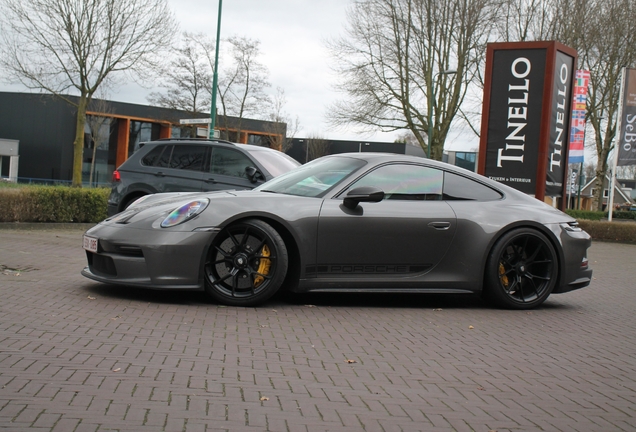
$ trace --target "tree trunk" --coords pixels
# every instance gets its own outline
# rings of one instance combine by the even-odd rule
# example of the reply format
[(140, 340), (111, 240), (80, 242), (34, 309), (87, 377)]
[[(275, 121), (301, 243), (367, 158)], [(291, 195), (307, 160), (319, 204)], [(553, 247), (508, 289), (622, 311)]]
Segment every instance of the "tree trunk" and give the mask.
[(73, 165), (72, 186), (74, 187), (82, 187), (82, 169), (83, 159), (84, 137), (84, 133), (86, 118), (86, 112), (88, 100), (88, 96), (83, 93), (80, 97), (77, 108), (76, 127), (76, 131), (74, 143), (74, 154)]

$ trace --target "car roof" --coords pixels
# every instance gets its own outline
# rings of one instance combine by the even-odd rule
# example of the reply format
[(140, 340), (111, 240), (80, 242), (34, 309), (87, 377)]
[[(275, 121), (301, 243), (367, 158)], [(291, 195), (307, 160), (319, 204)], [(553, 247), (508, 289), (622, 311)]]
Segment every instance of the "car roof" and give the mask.
[(418, 156), (391, 153), (369, 152), (353, 152), (349, 153), (342, 153), (331, 155), (330, 156), (339, 157), (349, 157), (364, 160), (375, 163), (390, 162), (405, 162), (424, 163), (428, 165), (445, 169), (451, 169), (474, 174), (473, 172), (450, 164)]
[(144, 146), (155, 146), (165, 144), (182, 144), (207, 145), (211, 144), (231, 147), (242, 148), (248, 152), (257, 151), (278, 151), (267, 147), (266, 147), (249, 144), (234, 143), (229, 141), (203, 138), (166, 138), (140, 143), (140, 148)]

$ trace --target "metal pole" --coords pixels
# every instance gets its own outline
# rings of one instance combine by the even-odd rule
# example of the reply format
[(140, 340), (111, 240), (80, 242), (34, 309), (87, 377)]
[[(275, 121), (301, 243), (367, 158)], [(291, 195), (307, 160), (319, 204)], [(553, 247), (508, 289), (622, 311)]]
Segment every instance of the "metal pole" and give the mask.
[(583, 175), (583, 162), (581, 162), (579, 171), (578, 186), (577, 204), (576, 207), (577, 210), (581, 210), (580, 207), (580, 201), (582, 185)]
[(211, 111), (210, 116), (211, 120), (208, 133), (208, 138), (213, 139), (214, 137), (214, 130), (216, 122), (216, 100), (217, 96), (218, 74), (218, 62), (219, 54), (220, 36), (221, 22), (222, 4), (222, 0), (219, 0), (218, 15), (217, 29), (215, 53), (214, 71), (213, 76), (212, 92)]

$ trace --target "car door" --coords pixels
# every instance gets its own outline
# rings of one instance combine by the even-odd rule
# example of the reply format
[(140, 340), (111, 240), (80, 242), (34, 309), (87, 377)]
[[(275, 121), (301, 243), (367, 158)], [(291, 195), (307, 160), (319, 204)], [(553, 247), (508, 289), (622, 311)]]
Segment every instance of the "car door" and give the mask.
[(255, 166), (251, 159), (239, 150), (218, 146), (212, 148), (209, 166), (209, 169), (203, 179), (202, 186), (202, 190), (207, 191), (217, 190), (246, 189), (252, 189), (263, 182), (262, 181), (252, 182), (248, 179), (245, 169), (251, 166)]
[[(442, 199), (443, 171), (415, 164), (386, 164), (375, 169), (351, 185), (334, 198), (325, 200), (319, 218), (317, 250), (317, 277), (328, 278), (352, 278), (370, 281), (399, 276), (410, 277), (429, 271), (440, 261), (450, 246), (456, 230), (456, 219), (452, 208)], [(383, 201), (361, 203), (353, 211), (343, 205), (343, 198), (348, 191), (361, 186), (372, 186), (383, 190), (385, 194)]]

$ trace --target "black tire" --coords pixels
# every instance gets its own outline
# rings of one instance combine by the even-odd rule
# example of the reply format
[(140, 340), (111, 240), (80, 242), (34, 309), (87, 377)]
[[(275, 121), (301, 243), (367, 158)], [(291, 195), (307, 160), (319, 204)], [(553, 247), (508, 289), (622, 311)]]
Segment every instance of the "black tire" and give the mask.
[(205, 287), (207, 293), (214, 299), (220, 303), (233, 306), (255, 306), (263, 303), (278, 291), (286, 276), (288, 265), (288, 253), (284, 242), (280, 235), (268, 224), (260, 220), (250, 219), (229, 226), (218, 234), (210, 248), (204, 265)]
[(484, 295), (501, 307), (512, 309), (530, 309), (538, 306), (544, 302), (550, 294), (556, 284), (558, 275), (558, 259), (554, 248), (546, 236), (539, 231), (529, 228), (520, 228), (509, 232), (499, 239), (490, 252), (485, 271), (485, 280)]

